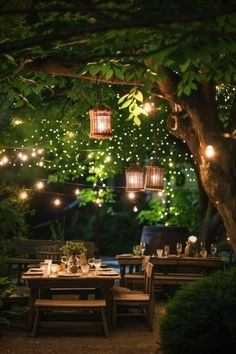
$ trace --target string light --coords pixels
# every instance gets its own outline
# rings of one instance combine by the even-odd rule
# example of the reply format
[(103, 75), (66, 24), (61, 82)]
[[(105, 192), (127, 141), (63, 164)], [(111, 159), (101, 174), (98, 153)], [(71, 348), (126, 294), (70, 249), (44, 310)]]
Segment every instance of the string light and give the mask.
[(6, 165), (9, 161), (8, 157), (7, 156), (3, 156), (1, 160), (0, 161), (0, 165)]
[(28, 195), (26, 191), (24, 191), (20, 192), (20, 196), (19, 194), (20, 199), (25, 200), (28, 198)]
[(80, 193), (80, 190), (78, 188), (76, 189), (75, 189), (74, 193), (77, 197)]
[(60, 206), (61, 204), (61, 200), (58, 198), (57, 198), (53, 200), (53, 204), (56, 206)]
[(134, 206), (133, 210), (135, 213), (139, 211), (138, 210), (137, 206)]
[(44, 183), (41, 181), (40, 181), (36, 183), (36, 189), (41, 190), (44, 188)]
[(135, 193), (134, 192), (130, 192), (129, 194), (128, 192), (128, 197), (130, 200), (134, 200), (136, 197)]
[(209, 158), (210, 158), (214, 157), (215, 153), (215, 150), (213, 146), (212, 145), (208, 145), (207, 147), (206, 145), (205, 152), (205, 156)]

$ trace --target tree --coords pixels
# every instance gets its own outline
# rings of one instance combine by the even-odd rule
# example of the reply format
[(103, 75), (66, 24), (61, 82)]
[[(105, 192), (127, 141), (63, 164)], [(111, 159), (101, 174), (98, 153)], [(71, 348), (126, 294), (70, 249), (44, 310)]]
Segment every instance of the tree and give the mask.
[[(127, 93), (124, 84), (136, 88), (124, 97), (122, 105), (129, 109), (129, 118), (139, 125), (143, 113), (141, 105), (144, 97), (137, 92), (142, 91), (145, 97), (152, 95), (161, 100), (167, 101), (172, 111), (166, 122), (169, 132), (185, 143), (192, 156), (199, 181), (210, 201), (209, 208), (213, 207), (221, 216), (235, 253), (236, 253), (236, 231), (235, 140), (236, 121), (235, 116), (236, 105), (235, 90), (235, 53), (236, 1), (232, 0), (213, 2), (209, 0), (190, 2), (185, 0), (168, 2), (152, 0), (148, 2), (130, 0), (121, 5), (119, 1), (103, 2), (92, 0), (85, 3), (74, 1), (32, 1), (24, 8), (20, 1), (11, 0), (3, 5), (0, 12), (2, 31), (0, 49), (2, 56), (2, 109), (15, 109), (26, 105), (34, 109), (44, 96), (72, 94), (70, 90), (76, 79), (80, 82), (80, 95), (85, 96), (84, 92), (88, 92), (88, 85), (85, 81), (94, 81), (93, 85), (100, 81), (115, 86), (121, 96)], [(210, 145), (214, 147), (215, 157), (211, 159), (205, 155), (205, 148)], [(205, 217), (205, 225), (209, 224)], [(136, 95), (133, 100), (132, 92)]]

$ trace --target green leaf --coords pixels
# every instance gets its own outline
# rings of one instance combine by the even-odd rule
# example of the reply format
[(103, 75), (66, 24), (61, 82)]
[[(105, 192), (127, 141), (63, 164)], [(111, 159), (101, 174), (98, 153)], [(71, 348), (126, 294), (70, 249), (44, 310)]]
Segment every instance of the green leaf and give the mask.
[(130, 100), (125, 101), (121, 107), (123, 109), (128, 107), (128, 105), (129, 107), (132, 102), (132, 99), (128, 99)]
[(5, 57), (10, 61), (14, 63), (15, 63), (15, 59), (10, 55), (8, 54), (4, 54)]
[(119, 98), (118, 103), (118, 104), (122, 103), (125, 99), (127, 96), (128, 98), (128, 94), (125, 95)]
[(107, 80), (110, 79), (113, 75), (113, 70), (111, 69), (109, 69), (106, 74), (105, 77)]
[(190, 60), (188, 58), (185, 63), (179, 65), (182, 72), (186, 71), (190, 64)]
[(136, 115), (134, 118), (134, 123), (138, 126), (142, 125), (141, 124), (141, 121)]
[(15, 108), (18, 108), (23, 106), (24, 105), (24, 101), (22, 100), (18, 100), (15, 104)]
[(99, 71), (100, 70), (99, 66), (95, 65), (91, 65), (89, 68), (89, 72), (92, 76), (96, 76), (96, 75)]
[(122, 70), (116, 67), (114, 67), (115, 76), (120, 79), (123, 80), (124, 80), (124, 74)]
[(135, 94), (136, 101), (137, 99), (139, 102), (143, 102), (143, 95), (141, 91), (137, 91)]
[(131, 112), (131, 114), (129, 114), (128, 119), (127, 117), (126, 121), (130, 121), (131, 120), (135, 117), (134, 116)]

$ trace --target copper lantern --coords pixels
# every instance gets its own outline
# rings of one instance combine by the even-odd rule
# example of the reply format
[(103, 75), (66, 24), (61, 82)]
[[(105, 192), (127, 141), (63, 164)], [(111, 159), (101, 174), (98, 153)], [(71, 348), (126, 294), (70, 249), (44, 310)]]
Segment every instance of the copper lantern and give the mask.
[(147, 190), (158, 191), (163, 190), (164, 177), (164, 173), (165, 169), (156, 165), (152, 164), (154, 165), (150, 165), (146, 166), (145, 188)]
[(144, 170), (137, 164), (135, 163), (125, 170), (126, 184), (126, 189), (124, 189), (128, 192), (136, 192), (143, 191), (144, 189)]
[(103, 107), (99, 107), (92, 109), (89, 111), (90, 117), (90, 133), (89, 137), (92, 139), (102, 140), (111, 138), (112, 134), (111, 123), (111, 114), (112, 114), (111, 110), (107, 109)]

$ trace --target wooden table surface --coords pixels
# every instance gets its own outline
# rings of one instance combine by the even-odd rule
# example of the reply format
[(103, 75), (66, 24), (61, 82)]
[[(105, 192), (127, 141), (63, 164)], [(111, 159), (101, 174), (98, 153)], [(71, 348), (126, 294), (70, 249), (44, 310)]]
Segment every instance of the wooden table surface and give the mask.
[[(155, 272), (160, 272), (164, 274), (173, 273), (194, 273), (198, 274), (205, 273), (209, 273), (220, 269), (224, 269), (224, 257), (214, 257), (210, 256), (205, 258), (195, 257), (190, 257), (182, 256), (178, 257), (175, 255), (171, 255), (167, 257), (163, 257), (151, 256), (150, 260), (155, 266)], [(116, 258), (120, 266), (121, 282), (123, 282), (124, 276), (127, 273), (131, 274), (140, 270), (142, 263), (144, 257), (140, 256), (126, 255), (117, 255)]]

